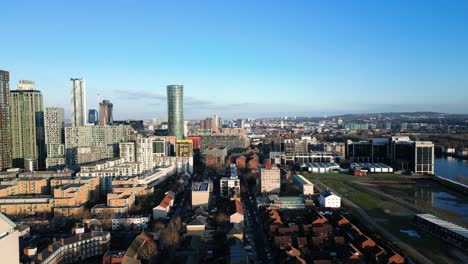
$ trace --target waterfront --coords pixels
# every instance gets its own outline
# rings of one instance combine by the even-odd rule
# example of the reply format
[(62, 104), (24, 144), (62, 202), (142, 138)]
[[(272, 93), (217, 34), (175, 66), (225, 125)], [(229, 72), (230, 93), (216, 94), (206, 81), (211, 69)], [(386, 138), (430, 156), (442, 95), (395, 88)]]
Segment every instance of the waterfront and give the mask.
[(468, 185), (468, 160), (457, 159), (450, 157), (444, 158), (435, 158), (435, 174), (442, 177), (447, 178), (451, 180), (459, 182), (463, 184)]

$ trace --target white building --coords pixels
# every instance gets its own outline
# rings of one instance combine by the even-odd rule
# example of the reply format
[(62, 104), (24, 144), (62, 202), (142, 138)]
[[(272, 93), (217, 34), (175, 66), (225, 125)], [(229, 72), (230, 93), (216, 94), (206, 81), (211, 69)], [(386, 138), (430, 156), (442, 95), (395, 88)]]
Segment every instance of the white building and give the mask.
[(281, 186), (280, 175), (280, 169), (275, 166), (274, 167), (268, 168), (261, 168), (260, 173), (260, 178), (261, 192), (264, 193), (280, 193)]
[(240, 196), (240, 181), (238, 177), (223, 177), (220, 181), (220, 193), (221, 197), (228, 198), (239, 198)]
[(314, 184), (312, 183), (307, 179), (301, 175), (293, 175), (293, 183), (297, 185), (301, 190), (304, 196), (305, 195), (313, 195), (314, 193)]
[(86, 105), (86, 100), (85, 79), (78, 79), (70, 78), (71, 88), (71, 110), (72, 126), (84, 126), (87, 124)]
[(326, 208), (340, 208), (341, 206), (341, 198), (338, 196), (334, 194), (329, 190), (323, 191), (325, 192), (320, 193), (319, 200), (320, 206)]
[(197, 207), (202, 206), (206, 208), (208, 208), (211, 193), (212, 189), (212, 183), (210, 182), (196, 182), (194, 183), (193, 184), (191, 193), (192, 199), (192, 207)]
[(112, 230), (116, 230), (121, 228), (125, 228), (127, 230), (131, 229), (136, 230), (134, 229), (142, 230), (148, 228), (149, 218), (150, 217), (146, 216), (137, 215), (135, 216), (116, 218), (112, 219)]
[(19, 256), (20, 256), (19, 247), (19, 232), (13, 228), (17, 225), (14, 223), (4, 215), (0, 212), (0, 255), (2, 259), (1, 263), (20, 263)]
[(143, 165), (144, 169), (147, 170), (152, 169), (154, 166), (153, 153), (153, 139), (151, 138), (138, 138), (136, 142), (136, 161)]
[(166, 195), (159, 205), (153, 208), (153, 219), (156, 220), (158, 219), (167, 217), (167, 215), (174, 203), (174, 196), (172, 193), (168, 192), (167, 191)]
[(135, 162), (136, 160), (135, 143), (133, 142), (121, 142), (123, 143), (119, 143), (119, 156), (125, 160), (125, 162)]

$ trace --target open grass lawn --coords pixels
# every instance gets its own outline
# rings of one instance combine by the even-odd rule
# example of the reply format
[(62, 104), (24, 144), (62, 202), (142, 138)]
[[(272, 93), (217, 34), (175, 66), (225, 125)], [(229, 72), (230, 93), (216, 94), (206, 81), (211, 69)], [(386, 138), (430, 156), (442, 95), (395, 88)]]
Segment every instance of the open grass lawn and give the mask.
[[(368, 193), (355, 188), (349, 183), (351, 176), (343, 175), (333, 175), (329, 176), (323, 175), (318, 176), (314, 175), (313, 176), (307, 175), (310, 180), (317, 184), (317, 179), (353, 202), (366, 211), (366, 213), (370, 216), (382, 226), (403, 241), (412, 246), (417, 250), (430, 259), (434, 260), (434, 263), (448, 263), (453, 264), (461, 262), (457, 258), (451, 256), (451, 251), (453, 247), (440, 239), (425, 233), (411, 223), (414, 212), (400, 206), (394, 202), (385, 200)], [(402, 232), (399, 230), (414, 230), (422, 237), (416, 238)], [(408, 192), (407, 196), (410, 191), (403, 189), (392, 189), (391, 193)], [(398, 187), (390, 187), (393, 188), (400, 188)]]

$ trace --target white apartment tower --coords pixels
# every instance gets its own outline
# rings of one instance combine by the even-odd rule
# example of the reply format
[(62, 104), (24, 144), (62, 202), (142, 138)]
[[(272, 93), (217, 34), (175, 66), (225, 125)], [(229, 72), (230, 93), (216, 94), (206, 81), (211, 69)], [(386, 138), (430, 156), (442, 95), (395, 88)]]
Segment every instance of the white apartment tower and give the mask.
[(85, 126), (87, 123), (86, 106), (86, 99), (85, 80), (81, 78), (76, 79), (72, 78), (70, 79), (71, 87), (71, 110), (72, 126)]

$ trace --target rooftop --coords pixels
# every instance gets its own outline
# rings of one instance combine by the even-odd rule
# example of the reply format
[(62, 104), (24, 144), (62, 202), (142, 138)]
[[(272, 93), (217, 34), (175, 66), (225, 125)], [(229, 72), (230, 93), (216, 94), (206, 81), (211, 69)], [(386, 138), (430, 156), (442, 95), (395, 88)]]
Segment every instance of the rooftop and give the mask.
[(421, 218), (432, 223), (447, 229), (462, 236), (466, 238), (468, 238), (468, 229), (462, 227), (453, 223), (443, 220), (438, 217), (431, 214), (417, 214), (416, 216)]

